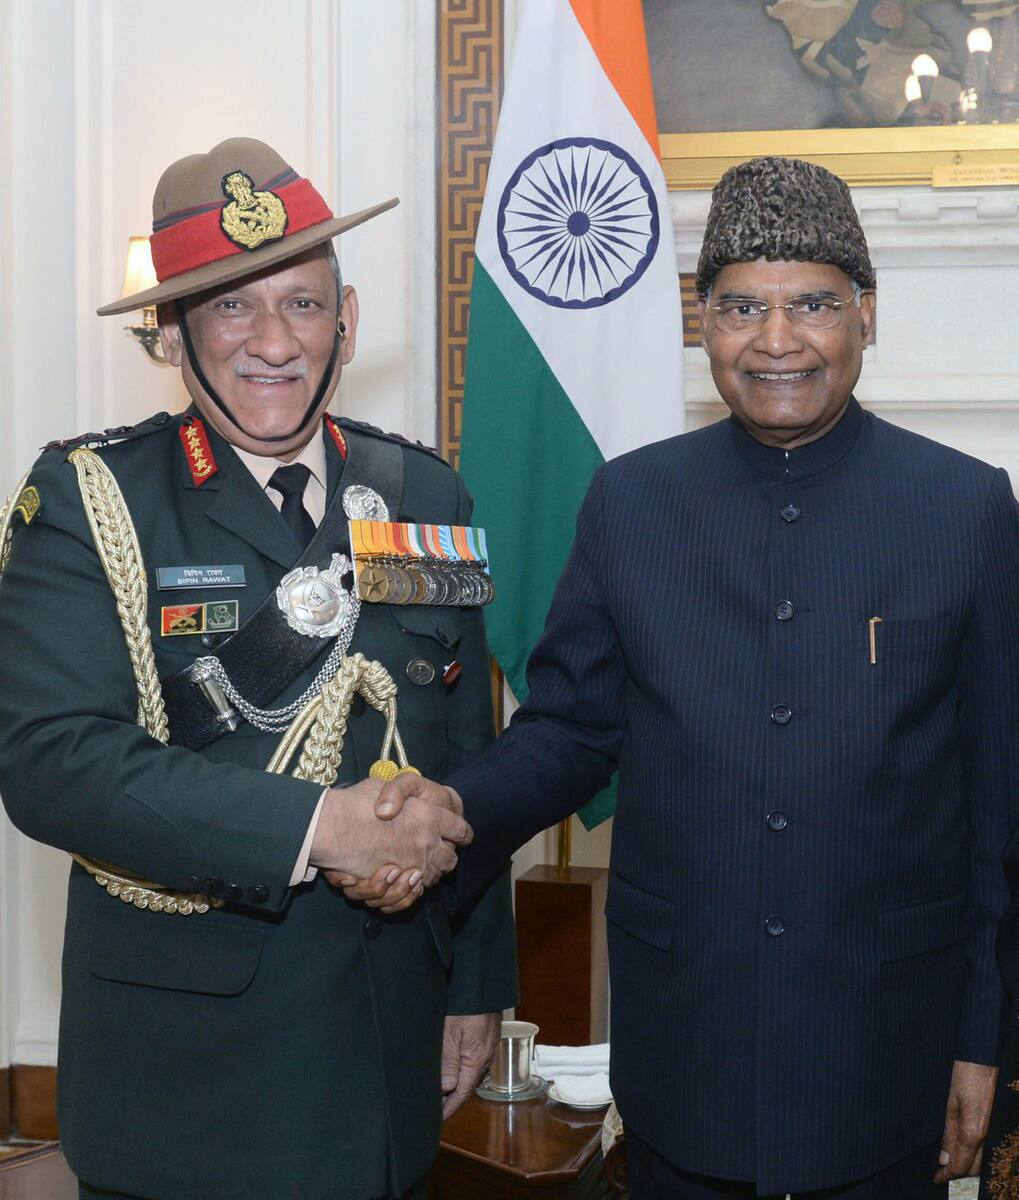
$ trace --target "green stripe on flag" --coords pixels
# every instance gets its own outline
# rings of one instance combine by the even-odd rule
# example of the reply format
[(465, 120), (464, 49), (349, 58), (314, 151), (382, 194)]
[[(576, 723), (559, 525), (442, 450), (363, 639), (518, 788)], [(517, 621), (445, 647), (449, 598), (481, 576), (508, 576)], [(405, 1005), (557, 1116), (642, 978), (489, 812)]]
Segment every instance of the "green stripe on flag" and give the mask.
[[(543, 629), (546, 614), (573, 540), (576, 516), (593, 474), (603, 459), (595, 441), (520, 320), (480, 262), (475, 260), (471, 303), (462, 433), (461, 472), (475, 499), (474, 524), (485, 527), (497, 596), (485, 613), (490, 646), (518, 700), (526, 697), (525, 663)], [(606, 791), (580, 814), (589, 829), (611, 815), (612, 799)]]

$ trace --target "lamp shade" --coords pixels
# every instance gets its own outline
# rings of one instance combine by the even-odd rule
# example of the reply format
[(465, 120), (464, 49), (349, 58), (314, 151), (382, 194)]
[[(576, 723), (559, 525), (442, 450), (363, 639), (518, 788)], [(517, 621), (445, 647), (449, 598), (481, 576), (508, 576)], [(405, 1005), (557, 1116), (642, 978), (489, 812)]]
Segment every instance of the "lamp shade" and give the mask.
[(148, 237), (144, 236), (130, 236), (121, 297), (127, 297), (156, 286), (158, 282), (153, 266)]

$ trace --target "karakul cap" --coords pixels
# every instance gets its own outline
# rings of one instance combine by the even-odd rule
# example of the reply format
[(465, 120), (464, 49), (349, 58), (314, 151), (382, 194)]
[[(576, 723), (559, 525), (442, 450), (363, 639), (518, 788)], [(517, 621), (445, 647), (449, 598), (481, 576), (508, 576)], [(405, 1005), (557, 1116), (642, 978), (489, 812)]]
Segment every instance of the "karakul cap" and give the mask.
[(719, 270), (731, 263), (766, 259), (824, 263), (839, 267), (865, 290), (877, 287), (865, 237), (848, 187), (844, 181), (821, 166), (801, 160), (772, 156), (758, 158), (728, 169), (714, 189), (708, 220), (697, 271), (696, 286), (699, 296), (705, 296)]

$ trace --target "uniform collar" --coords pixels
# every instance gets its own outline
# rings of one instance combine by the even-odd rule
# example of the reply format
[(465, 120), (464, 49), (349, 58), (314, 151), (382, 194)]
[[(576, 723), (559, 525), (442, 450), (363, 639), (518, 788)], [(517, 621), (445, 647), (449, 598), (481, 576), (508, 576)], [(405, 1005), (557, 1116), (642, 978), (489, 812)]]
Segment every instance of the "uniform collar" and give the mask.
[(263, 490), (267, 487), (271, 478), (278, 467), (300, 463), (306, 466), (325, 491), (327, 487), (326, 452), (323, 437), (319, 431), (301, 449), (300, 453), (288, 462), (273, 457), (256, 455), (233, 445), (235, 454), (254, 476)]
[(814, 441), (788, 451), (778, 447), (765, 446), (754, 438), (733, 415), (728, 422), (736, 450), (749, 465), (761, 474), (776, 480), (794, 481), (819, 473), (840, 461), (855, 445), (865, 419), (865, 412), (852, 395), (846, 409), (838, 423), (824, 436)]

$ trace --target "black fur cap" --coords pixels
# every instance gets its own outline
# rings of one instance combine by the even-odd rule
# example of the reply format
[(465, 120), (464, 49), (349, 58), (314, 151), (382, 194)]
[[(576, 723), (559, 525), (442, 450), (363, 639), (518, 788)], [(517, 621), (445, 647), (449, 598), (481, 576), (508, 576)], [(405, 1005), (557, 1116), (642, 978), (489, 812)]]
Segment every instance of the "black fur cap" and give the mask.
[(865, 237), (847, 183), (824, 168), (801, 160), (773, 156), (757, 158), (729, 169), (715, 187), (697, 271), (696, 290), (703, 299), (717, 274), (727, 264), (760, 259), (825, 263), (839, 267), (865, 290), (877, 287)]

